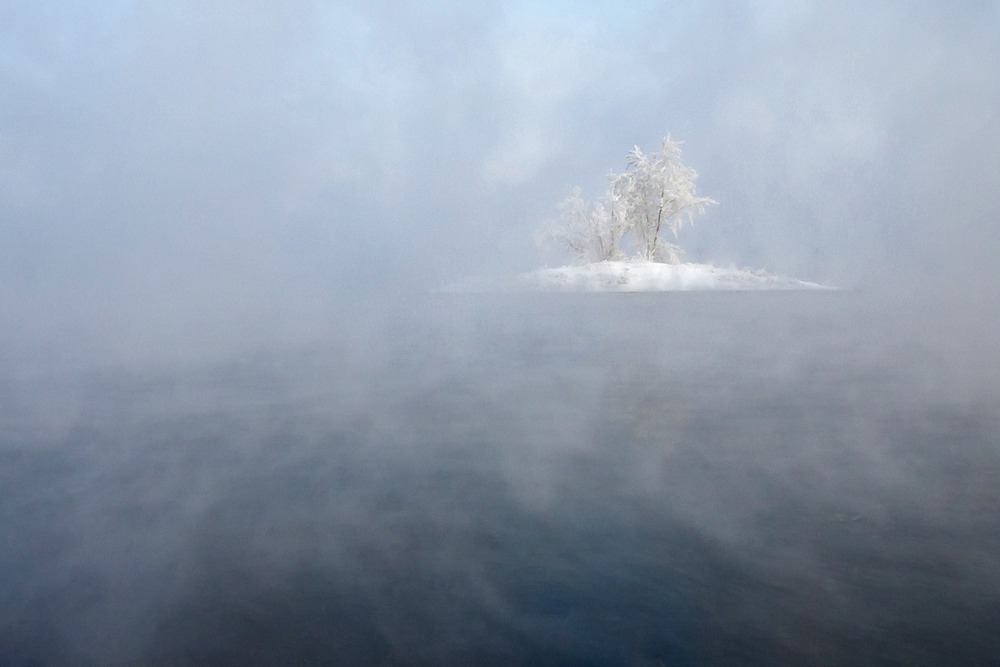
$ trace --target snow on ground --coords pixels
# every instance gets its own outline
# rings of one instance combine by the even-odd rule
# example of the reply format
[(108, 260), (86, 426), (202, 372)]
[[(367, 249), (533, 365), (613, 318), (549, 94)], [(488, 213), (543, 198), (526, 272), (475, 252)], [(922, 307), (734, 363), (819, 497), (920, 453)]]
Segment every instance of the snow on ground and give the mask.
[(773, 290), (832, 289), (825, 286), (788, 277), (769, 274), (761, 270), (727, 268), (720, 268), (707, 264), (686, 263), (668, 264), (640, 261), (607, 261), (589, 264), (540, 269), (522, 274), (511, 280), (469, 279), (440, 290), (445, 292), (514, 291), (621, 292), (695, 291), (704, 290)]

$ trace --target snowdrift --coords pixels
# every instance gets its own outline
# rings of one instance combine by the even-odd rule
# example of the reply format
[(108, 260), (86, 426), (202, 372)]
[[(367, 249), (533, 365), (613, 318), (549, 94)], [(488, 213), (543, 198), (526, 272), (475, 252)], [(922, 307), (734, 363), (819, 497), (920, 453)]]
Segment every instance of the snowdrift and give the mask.
[(439, 290), (443, 292), (520, 291), (565, 292), (647, 292), (729, 290), (733, 291), (834, 289), (819, 284), (751, 269), (720, 268), (707, 264), (686, 263), (675, 264), (635, 261), (606, 261), (590, 264), (539, 269), (505, 280), (470, 279)]

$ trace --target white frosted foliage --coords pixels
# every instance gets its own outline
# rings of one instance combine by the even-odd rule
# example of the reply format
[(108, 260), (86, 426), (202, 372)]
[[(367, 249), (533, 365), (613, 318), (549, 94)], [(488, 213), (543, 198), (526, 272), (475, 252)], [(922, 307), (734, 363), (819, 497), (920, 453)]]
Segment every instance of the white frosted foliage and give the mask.
[(658, 153), (647, 155), (637, 146), (629, 153), (626, 172), (609, 175), (609, 187), (604, 197), (591, 206), (583, 200), (579, 189), (575, 188), (559, 207), (559, 219), (542, 232), (539, 240), (559, 243), (570, 251), (579, 263), (624, 259), (623, 241), (632, 244), (638, 259), (666, 263), (678, 263), (680, 247), (664, 240), (663, 236), (669, 233), (674, 239), (685, 224), (690, 224), (696, 215), (703, 213), (706, 206), (715, 203), (711, 198), (697, 196), (695, 189), (696, 171), (681, 164), (680, 144), (666, 135)]

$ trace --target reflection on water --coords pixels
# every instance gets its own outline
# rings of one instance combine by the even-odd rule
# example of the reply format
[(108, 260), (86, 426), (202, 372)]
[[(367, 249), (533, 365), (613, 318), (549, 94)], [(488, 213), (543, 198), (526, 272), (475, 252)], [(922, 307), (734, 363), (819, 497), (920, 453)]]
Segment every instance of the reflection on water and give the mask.
[(229, 664), (562, 664), (627, 665), (742, 664), (987, 664), (1000, 650), (999, 552), (1000, 427), (997, 395), (963, 393), (948, 357), (877, 318), (857, 314), (850, 294), (505, 296), (504, 300), (435, 296), (412, 316), (382, 317), (365, 330), (340, 332), (312, 349), (281, 350), (189, 369), (100, 371), (0, 379), (0, 665)]

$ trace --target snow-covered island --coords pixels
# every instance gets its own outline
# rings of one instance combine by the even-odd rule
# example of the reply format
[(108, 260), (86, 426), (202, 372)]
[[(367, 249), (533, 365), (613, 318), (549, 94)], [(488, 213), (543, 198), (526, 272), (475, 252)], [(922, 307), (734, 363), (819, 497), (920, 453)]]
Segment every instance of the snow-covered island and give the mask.
[(752, 269), (720, 268), (708, 264), (679, 262), (681, 248), (662, 237), (668, 233), (675, 239), (682, 228), (716, 201), (695, 194), (696, 171), (680, 163), (680, 145), (667, 135), (663, 140), (659, 154), (645, 155), (637, 145), (629, 154), (627, 171), (611, 175), (605, 196), (592, 204), (583, 200), (579, 189), (574, 189), (559, 207), (559, 218), (539, 233), (538, 240), (543, 243), (553, 243), (571, 252), (576, 260), (574, 265), (540, 269), (519, 275), (512, 279), (470, 279), (442, 288), (442, 292), (526, 291), (601, 292), (651, 292), (660, 291), (833, 289), (822, 285)]
[(589, 264), (540, 269), (517, 276), (510, 285), (516, 289), (535, 291), (634, 292), (690, 291), (707, 290), (774, 290), (831, 289), (823, 285), (772, 274), (759, 270), (715, 267), (709, 264), (687, 263), (669, 264), (641, 261), (607, 261)]
[(618, 261), (609, 260), (595, 263), (546, 268), (520, 274), (512, 278), (472, 278), (457, 282), (437, 290), (441, 293), (527, 292), (658, 292), (723, 290), (736, 291), (789, 290), (827, 290), (835, 288), (752, 269), (721, 268), (706, 264), (688, 263), (668, 264), (638, 260)]

